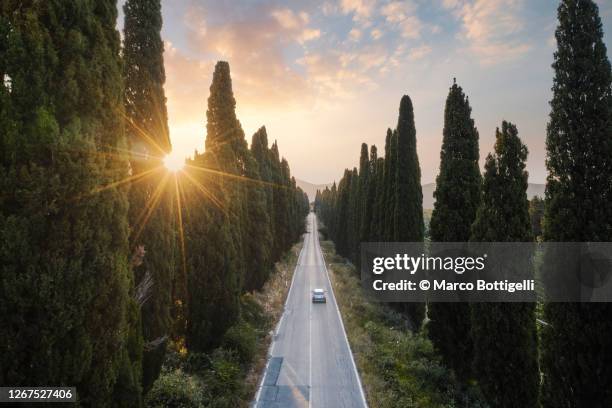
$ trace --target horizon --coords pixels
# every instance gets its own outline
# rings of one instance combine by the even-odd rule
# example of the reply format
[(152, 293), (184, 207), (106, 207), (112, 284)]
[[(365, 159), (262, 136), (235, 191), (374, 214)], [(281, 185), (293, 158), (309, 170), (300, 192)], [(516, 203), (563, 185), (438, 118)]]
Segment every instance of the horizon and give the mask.
[[(551, 66), (555, 47), (556, 3), (544, 4), (515, 0), (444, 0), (433, 3), (417, 0), (404, 2), (369, 0), (314, 1), (308, 2), (260, 0), (230, 4), (205, 0), (180, 0), (171, 3), (162, 0), (164, 53), (167, 80), (165, 85), (171, 140), (175, 153), (187, 157), (204, 149), (207, 98), (214, 65), (217, 60), (226, 60), (230, 64), (237, 103), (237, 114), (249, 143), (254, 132), (263, 125), (267, 128), (270, 141), (277, 140), (282, 154), (290, 162), (293, 176), (313, 184), (326, 184), (340, 179), (345, 168), (352, 168), (358, 161), (360, 143), (374, 144), (382, 151), (386, 129), (395, 128), (401, 95), (408, 94), (414, 103), (418, 150), (423, 184), (434, 183), (438, 171), (443, 122), (444, 102), (454, 77), (469, 97), (480, 138), (480, 165), (493, 146), (495, 129), (506, 119), (518, 127), (519, 135), (529, 149), (527, 168), (532, 183), (546, 183), (545, 139), (553, 74)], [(598, 0), (604, 32), (612, 32), (612, 5)], [(119, 29), (122, 29), (124, 1), (120, 1)], [(609, 35), (604, 35), (605, 43), (610, 46)]]

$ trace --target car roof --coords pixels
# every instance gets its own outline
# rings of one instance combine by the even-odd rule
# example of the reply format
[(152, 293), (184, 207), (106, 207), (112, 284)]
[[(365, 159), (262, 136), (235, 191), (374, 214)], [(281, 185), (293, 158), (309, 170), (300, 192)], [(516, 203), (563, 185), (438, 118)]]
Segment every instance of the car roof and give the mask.
[(312, 291), (315, 292), (324, 292), (324, 290), (320, 288), (316, 288)]

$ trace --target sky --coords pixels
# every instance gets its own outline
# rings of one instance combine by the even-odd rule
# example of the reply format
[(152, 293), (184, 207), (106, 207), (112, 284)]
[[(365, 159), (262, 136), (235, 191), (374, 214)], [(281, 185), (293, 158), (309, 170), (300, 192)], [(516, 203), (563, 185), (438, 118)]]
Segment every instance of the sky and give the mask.
[[(528, 168), (531, 183), (543, 183), (546, 177), (545, 160), (545, 138), (553, 74), (551, 65), (555, 48), (556, 0), (322, 0), (318, 1), (270, 0), (162, 0), (164, 53), (167, 80), (165, 86), (173, 151), (187, 157), (204, 150), (206, 106), (214, 65), (220, 59), (230, 63), (238, 116), (249, 142), (253, 133), (265, 124), (270, 142), (277, 139), (281, 154), (289, 161), (293, 176), (317, 184), (339, 180), (345, 168), (357, 167), (361, 143), (374, 144), (383, 152), (386, 129), (396, 127), (400, 98), (407, 93), (414, 104), (418, 151), (423, 184), (435, 181), (438, 172), (445, 100), (454, 77), (468, 96), (480, 138), (481, 163), (493, 147), (495, 131), (504, 119), (516, 123), (521, 139), (529, 148)], [(598, 0), (608, 49), (612, 46), (612, 0)]]

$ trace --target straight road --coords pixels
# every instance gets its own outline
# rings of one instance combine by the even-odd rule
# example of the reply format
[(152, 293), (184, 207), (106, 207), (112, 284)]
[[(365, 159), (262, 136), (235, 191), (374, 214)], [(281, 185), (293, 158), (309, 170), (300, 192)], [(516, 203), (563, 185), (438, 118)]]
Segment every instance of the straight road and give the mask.
[[(362, 388), (330, 282), (319, 243), (316, 215), (310, 212), (307, 219), (307, 231), (287, 299), (284, 312), (278, 325), (270, 350), (270, 354), (262, 382), (254, 404), (256, 408), (293, 408), (301, 407), (324, 408), (367, 408)], [(312, 304), (311, 293), (314, 288), (324, 288), (327, 299), (327, 304)]]

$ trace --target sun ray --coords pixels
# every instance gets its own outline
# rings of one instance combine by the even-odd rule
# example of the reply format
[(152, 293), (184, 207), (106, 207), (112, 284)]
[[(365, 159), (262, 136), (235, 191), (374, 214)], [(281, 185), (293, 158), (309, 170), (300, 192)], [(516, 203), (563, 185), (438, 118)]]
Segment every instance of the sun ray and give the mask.
[(181, 195), (179, 191), (179, 186), (178, 177), (174, 174), (175, 193), (177, 209), (178, 225), (179, 239), (182, 259), (183, 275), (183, 292), (186, 297), (187, 295), (187, 278), (186, 255), (185, 244), (183, 223), (182, 210), (182, 206)]
[(185, 167), (221, 176), (221, 177), (225, 177), (255, 184), (274, 187), (275, 188), (281, 188), (285, 189), (289, 187), (284, 185), (251, 178), (234, 174), (224, 172), (208, 168), (193, 165), (189, 164), (185, 164)]
[(222, 211), (224, 215), (229, 216), (236, 215), (231, 212), (231, 209), (225, 208), (223, 202), (214, 196), (214, 194), (206, 189), (203, 185), (187, 172), (182, 172), (192, 184), (207, 198), (220, 210)]
[(145, 130), (140, 127), (135, 123), (127, 116), (125, 112), (119, 110), (120, 114), (123, 118), (131, 127), (137, 131), (139, 135), (143, 138), (151, 145), (159, 151), (162, 156), (167, 153)]
[(112, 188), (120, 186), (127, 183), (141, 181), (145, 178), (162, 169), (163, 167), (159, 166), (143, 172), (129, 176), (111, 183), (101, 186), (97, 187), (86, 193), (78, 195), (74, 200), (78, 200), (101, 192)]
[(136, 232), (133, 236), (132, 242), (136, 243), (139, 237), (147, 223), (151, 215), (157, 206), (160, 199), (162, 195), (170, 175), (166, 173), (161, 181), (157, 186), (154, 192), (150, 198), (148, 203), (143, 210), (139, 215), (135, 224), (138, 228)]

